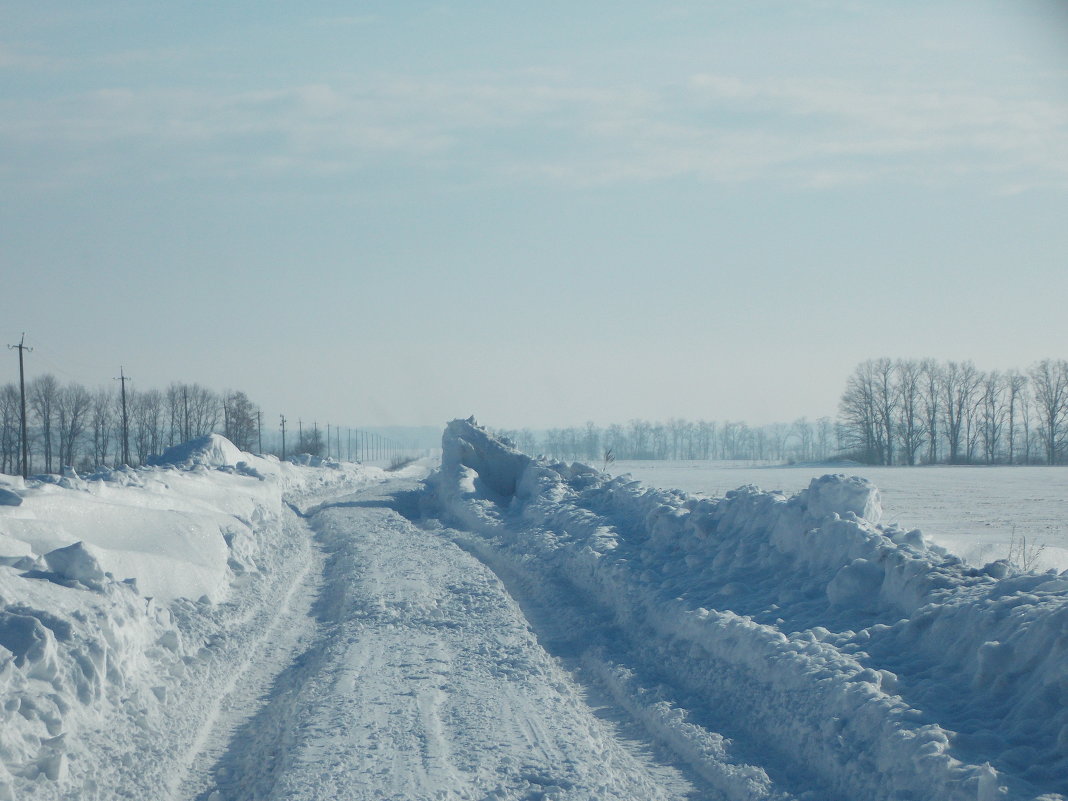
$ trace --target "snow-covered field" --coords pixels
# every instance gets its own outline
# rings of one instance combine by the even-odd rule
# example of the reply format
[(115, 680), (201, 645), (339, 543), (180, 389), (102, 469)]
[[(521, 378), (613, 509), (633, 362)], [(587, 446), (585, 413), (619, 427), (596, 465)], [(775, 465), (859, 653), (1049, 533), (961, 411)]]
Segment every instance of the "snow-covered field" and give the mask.
[[(440, 470), (417, 464), (396, 473), (347, 463), (290, 464), (252, 456), (213, 436), (164, 456), (170, 464), (93, 476), (0, 482), (0, 800), (145, 798), (190, 801), (309, 801), (321, 799), (662, 799), (844, 801), (1055, 801), (1068, 795), (1068, 574), (1021, 572), (1004, 561), (972, 566), (924, 539), (907, 518), (882, 524), (879, 493), (864, 479), (829, 476), (807, 481), (796, 496), (747, 488), (710, 498), (650, 487), (579, 465), (550, 464), (527, 458), (467, 420), (446, 428)], [(964, 496), (958, 487), (942, 494), (947, 509)], [(791, 485), (735, 473), (745, 483)], [(690, 487), (718, 495), (722, 486)]]
[(927, 466), (920, 468), (853, 466), (823, 466), (753, 467), (743, 463), (622, 461), (609, 467), (614, 475), (628, 474), (652, 487), (677, 489), (719, 498), (728, 491), (750, 483), (766, 490), (793, 494), (807, 487), (811, 479), (832, 472), (865, 477), (879, 488), (883, 509), (883, 521), (920, 529), (924, 535), (976, 565), (1007, 556), (1014, 536), (1019, 545), (1026, 536), (1029, 548), (1041, 549), (1035, 565), (1041, 568), (1068, 569), (1068, 469), (1061, 467), (969, 467)]

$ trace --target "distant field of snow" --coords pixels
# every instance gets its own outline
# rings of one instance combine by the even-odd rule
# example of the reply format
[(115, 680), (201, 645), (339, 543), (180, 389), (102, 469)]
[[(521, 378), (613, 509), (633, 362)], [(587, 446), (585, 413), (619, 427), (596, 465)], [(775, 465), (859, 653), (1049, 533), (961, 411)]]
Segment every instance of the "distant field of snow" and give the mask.
[(1035, 566), (1041, 568), (1068, 569), (1068, 469), (1061, 467), (922, 467), (816, 466), (754, 467), (741, 463), (690, 461), (681, 462), (621, 461), (610, 466), (612, 475), (629, 474), (651, 487), (674, 489), (720, 498), (728, 491), (750, 483), (766, 490), (793, 494), (807, 487), (811, 479), (830, 472), (862, 476), (878, 487), (884, 512), (883, 521), (921, 530), (923, 534), (976, 566), (1008, 555), (1011, 539), (1027, 537), (1029, 547), (1044, 547)]

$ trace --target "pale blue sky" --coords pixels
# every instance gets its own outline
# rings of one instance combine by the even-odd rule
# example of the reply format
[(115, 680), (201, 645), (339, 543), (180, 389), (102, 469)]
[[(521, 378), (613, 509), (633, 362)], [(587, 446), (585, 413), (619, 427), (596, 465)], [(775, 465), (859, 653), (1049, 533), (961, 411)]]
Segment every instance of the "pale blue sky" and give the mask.
[[(1043, 357), (1065, 357), (1068, 340), (1068, 14), (1064, 0), (884, 2), (787, 1), (526, 3), (350, 2), (180, 4), (100, 1), (0, 5), (0, 345), (17, 341), (22, 330), (36, 347), (29, 369), (98, 385), (124, 367), (142, 388), (183, 380), (247, 391), (267, 412), (349, 424), (434, 424), (469, 414), (500, 428), (673, 417), (769, 421), (833, 415), (845, 378), (859, 360), (878, 356), (972, 359), (983, 368), (1024, 367)], [(5, 379), (18, 377), (12, 354)]]

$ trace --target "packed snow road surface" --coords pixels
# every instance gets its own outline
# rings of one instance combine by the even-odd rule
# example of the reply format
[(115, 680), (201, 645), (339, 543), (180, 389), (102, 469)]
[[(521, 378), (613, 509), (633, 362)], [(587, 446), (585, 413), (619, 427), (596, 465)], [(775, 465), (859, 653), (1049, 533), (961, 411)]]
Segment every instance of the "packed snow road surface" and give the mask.
[(305, 653), (276, 681), (266, 704), (239, 733), (213, 770), (214, 786), (203, 789), (198, 798), (243, 801), (255, 799), (506, 799), (561, 798), (650, 799), (689, 797), (693, 789), (679, 771), (654, 759), (647, 738), (629, 739), (602, 709), (592, 707), (565, 671), (540, 647), (518, 607), (494, 574), (446, 537), (413, 525), (393, 508), (416, 488), (413, 482), (394, 481), (326, 504), (308, 516), (327, 557), (321, 594), (314, 610), (319, 631)]

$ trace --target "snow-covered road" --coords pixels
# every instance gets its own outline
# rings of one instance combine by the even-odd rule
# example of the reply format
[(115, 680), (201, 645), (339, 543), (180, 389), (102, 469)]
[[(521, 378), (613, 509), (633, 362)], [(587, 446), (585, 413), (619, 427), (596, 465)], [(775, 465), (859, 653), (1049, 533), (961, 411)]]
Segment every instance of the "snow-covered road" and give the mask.
[(237, 732), (195, 797), (203, 799), (489, 799), (566, 798), (643, 799), (712, 797), (695, 788), (618, 709), (591, 701), (581, 684), (540, 646), (521, 610), (494, 573), (455, 544), (447, 531), (428, 531), (409, 522), (397, 510), (411, 497), (414, 481), (395, 480), (333, 501), (313, 510), (308, 519), (326, 556), (320, 595), (313, 609), (315, 633), (306, 650), (276, 679), (263, 708)]
[(1002, 561), (972, 568), (912, 530), (879, 524), (878, 492), (864, 479), (824, 475), (792, 498), (746, 486), (715, 500), (651, 488), (580, 465), (553, 464), (524, 456), (470, 421), (453, 421), (446, 430), (440, 469), (417, 465), (394, 474), (361, 465), (289, 463), (242, 454), (219, 437), (195, 443), (180, 465), (26, 483), (4, 478), (12, 504), (0, 513), (0, 668), (0, 801), (147, 798), (175, 801), (475, 800), (940, 801), (1064, 801), (1068, 789), (1068, 574), (1026, 572)]

